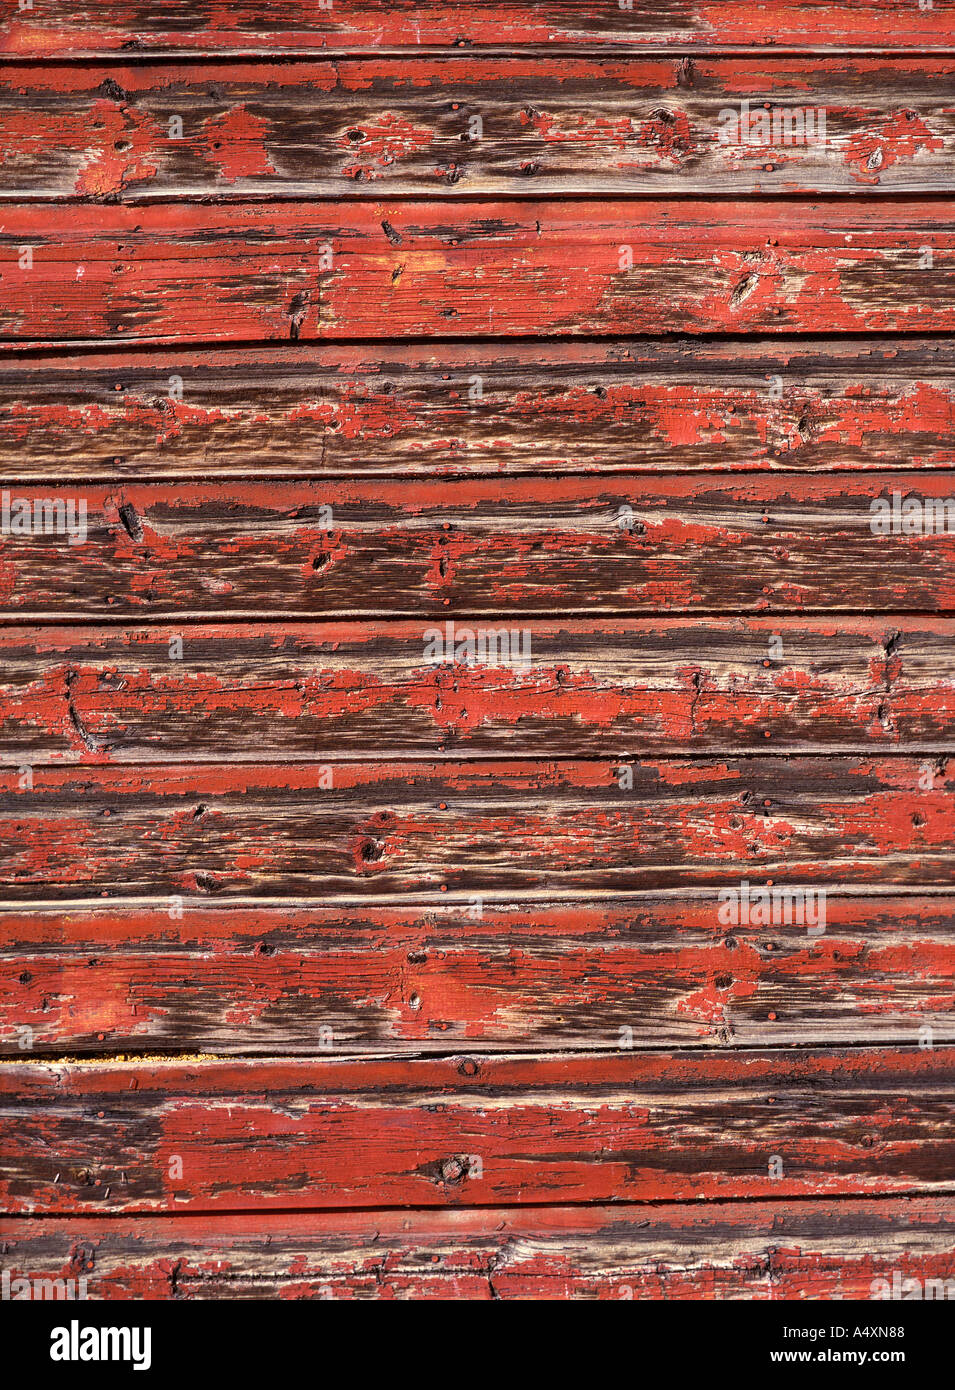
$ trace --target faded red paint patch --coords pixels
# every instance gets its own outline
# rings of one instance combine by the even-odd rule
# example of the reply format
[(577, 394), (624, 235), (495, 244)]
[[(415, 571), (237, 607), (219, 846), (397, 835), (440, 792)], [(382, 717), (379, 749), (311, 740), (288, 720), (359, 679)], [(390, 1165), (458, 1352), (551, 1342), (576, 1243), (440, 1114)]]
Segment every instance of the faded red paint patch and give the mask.
[(121, 191), (129, 185), (147, 182), (157, 175), (156, 150), (168, 133), (154, 117), (128, 106), (119, 107), (113, 100), (103, 100), (94, 106), (83, 124), (88, 136), (94, 126), (101, 126), (102, 132), (87, 146), (75, 182), (75, 193), (87, 195), (101, 195)]
[(270, 127), (269, 121), (250, 111), (246, 105), (240, 104), (206, 123), (204, 133), (208, 140), (210, 156), (218, 165), (223, 178), (232, 183), (240, 179), (271, 175), (277, 173), (268, 152), (266, 142)]
[(355, 180), (374, 180), (386, 169), (404, 158), (429, 148), (435, 141), (436, 133), (433, 127), (418, 124), (394, 112), (385, 112), (373, 122), (365, 122), (361, 129), (351, 128), (340, 135), (336, 143), (353, 157), (343, 163), (342, 172), (345, 177)]
[(857, 182), (864, 184), (877, 185), (883, 172), (895, 164), (914, 159), (921, 152), (938, 152), (944, 148), (944, 140), (939, 136), (934, 135), (924, 119), (909, 111), (901, 111), (886, 120), (878, 130), (861, 130), (853, 134), (846, 147), (845, 160)]

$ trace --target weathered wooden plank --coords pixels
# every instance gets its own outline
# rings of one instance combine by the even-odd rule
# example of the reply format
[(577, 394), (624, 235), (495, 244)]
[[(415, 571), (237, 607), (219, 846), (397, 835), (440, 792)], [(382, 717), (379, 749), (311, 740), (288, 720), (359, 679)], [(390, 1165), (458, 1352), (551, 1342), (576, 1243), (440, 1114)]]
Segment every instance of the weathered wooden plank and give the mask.
[(8, 1213), (196, 1211), (394, 1206), (458, 1206), (722, 1198), (951, 1193), (955, 1140), (952, 1095), (955, 1049), (656, 1054), (336, 1061), (5, 1064), (0, 1067), (0, 1107), (5, 1135), (0, 1200)]
[(445, 891), (485, 896), (606, 892), (732, 884), (745, 875), (779, 883), (872, 884), (951, 887), (955, 863), (953, 777), (943, 758), (934, 765), (899, 757), (750, 757), (708, 761), (490, 762), (318, 764), (300, 766), (231, 765), (13, 769), (0, 773), (0, 897), (10, 902), (195, 894), (229, 898), (430, 895)]
[(954, 186), (949, 151), (955, 138), (955, 59), (919, 56), (762, 59), (756, 81), (752, 59), (698, 59), (689, 75), (681, 57), (635, 60), (453, 57), (242, 66), (110, 68), (108, 79), (88, 67), (10, 68), (0, 75), (0, 199), (97, 197), (318, 196), (425, 194), (536, 194), (853, 192), (860, 189), (916, 193), (945, 192)]
[[(83, 1277), (89, 1299), (530, 1299), (869, 1299), (882, 1290), (880, 1279), (916, 1280), (925, 1297), (941, 1297), (955, 1275), (955, 1237), (950, 1200), (936, 1197), (697, 1203), (661, 1206), (615, 1203), (610, 1206), (355, 1212), (120, 1218), (95, 1217), (11, 1219), (3, 1223), (4, 1266), (13, 1278), (72, 1280), (75, 1294)], [(942, 1293), (925, 1292), (931, 1280), (942, 1281)]]
[[(293, 761), (321, 758), (429, 756), (449, 750), (468, 755), (571, 756), (764, 750), (766, 730), (772, 730), (774, 751), (910, 750), (937, 754), (955, 751), (955, 621), (900, 618), (894, 622), (840, 617), (836, 620), (762, 619), (531, 622), (520, 631), (521, 662), (498, 645), (474, 652), (474, 662), (436, 663), (427, 659), (426, 623), (416, 622), (114, 628), (38, 627), (0, 629), (0, 729), (7, 763)], [(182, 660), (170, 659), (177, 635), (182, 641)]]
[(174, 482), (51, 486), (10, 482), (0, 497), (0, 613), (16, 617), (117, 616), (416, 616), (423, 634), (448, 620), (473, 634), (475, 621), (494, 627), (494, 615), (590, 614), (875, 612), (947, 612), (955, 608), (955, 474), (910, 474), (631, 475), (444, 479)]
[(9, 345), (45, 341), (251, 342), (257, 340), (555, 335), (576, 336), (676, 333), (950, 331), (955, 325), (955, 231), (950, 206), (930, 201), (871, 203), (851, 199), (820, 202), (601, 201), (575, 202), (286, 203), (5, 206), (0, 244), (6, 299), (0, 307), (0, 340)]
[(826, 895), (819, 933), (806, 922), (726, 925), (716, 893), (678, 899), (643, 897), (600, 904), (512, 904), (329, 907), (319, 903), (222, 911), (194, 904), (170, 912), (168, 903), (124, 909), (111, 906), (5, 912), (0, 919), (0, 1053), (17, 1058), (120, 1052), (306, 1055), (393, 1052), (416, 1054), (473, 1046), (518, 1051), (734, 1045), (915, 1044), (936, 1046), (955, 1040), (955, 913), (951, 896)]
[(673, 0), (625, 9), (595, 0), (498, 0), (495, 4), (464, 5), (422, 0), (397, 6), (378, 0), (290, 0), (274, 13), (252, 0), (209, 0), (200, 6), (188, 0), (72, 0), (48, 12), (39, 0), (30, 9), (9, 15), (0, 31), (0, 48), (16, 57), (81, 56), (119, 51), (148, 52), (251, 53), (366, 50), (431, 46), (512, 48), (519, 45), (702, 49), (740, 46), (833, 49), (863, 47), (899, 49), (951, 48), (953, 22), (951, 0), (935, 0), (931, 9), (909, 4), (902, 8), (888, 0), (756, 0), (752, 3), (722, 3), (718, 0)]
[(451, 474), (550, 471), (830, 470), (955, 468), (955, 353), (950, 342), (902, 339), (871, 342), (774, 340), (580, 343), (534, 345), (346, 348), (291, 346), (260, 351), (122, 353), (0, 361), (0, 478), (158, 478), (286, 475)]

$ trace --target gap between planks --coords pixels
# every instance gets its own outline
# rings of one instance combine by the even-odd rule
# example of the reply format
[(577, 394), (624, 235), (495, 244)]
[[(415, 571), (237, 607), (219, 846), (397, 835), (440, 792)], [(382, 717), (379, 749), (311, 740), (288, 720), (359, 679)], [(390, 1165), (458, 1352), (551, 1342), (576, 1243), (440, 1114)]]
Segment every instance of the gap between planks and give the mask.
[[(794, 344), (875, 346), (889, 342), (926, 343), (932, 351), (952, 344), (952, 333), (946, 329), (898, 327), (890, 331), (883, 329), (816, 330), (790, 327), (777, 340), (764, 334), (719, 330), (690, 333), (682, 329), (670, 333), (634, 332), (622, 337), (619, 331), (589, 334), (517, 332), (499, 336), (479, 333), (442, 336), (412, 333), (388, 340), (378, 335), (339, 335), (293, 340), (287, 337), (218, 339), (191, 338), (181, 344), (182, 355), (207, 354), (211, 356), (264, 352), (276, 356), (292, 347), (320, 354), (327, 350), (356, 348), (376, 350), (430, 348), (437, 353), (457, 349), (490, 349), (501, 353), (520, 348), (608, 349), (621, 343), (686, 350), (757, 344), (778, 353), (781, 361)], [(120, 357), (176, 356), (178, 345), (165, 335), (130, 338), (65, 338), (19, 339), (0, 335), (3, 365), (34, 357), (46, 367), (48, 357), (68, 360), (76, 354)], [(752, 370), (743, 362), (737, 370), (741, 376)], [(892, 367), (891, 358), (875, 365)], [(823, 362), (818, 369), (830, 370)]]
[[(199, 898), (181, 893), (185, 910), (238, 910), (279, 909), (284, 912), (303, 911), (341, 904), (351, 907), (374, 906), (396, 910), (413, 909), (431, 905), (448, 907), (470, 903), (475, 895), (471, 892), (427, 894), (427, 902), (423, 904), (421, 895), (396, 893), (387, 897), (354, 895), (291, 896), (287, 897), (230, 895), (227, 899)], [(642, 903), (664, 898), (712, 901), (715, 889), (711, 886), (699, 887), (690, 884), (685, 887), (667, 887), (633, 890), (521, 890), (520, 899), (556, 907), (599, 898), (610, 902), (625, 901), (636, 908)], [(144, 908), (167, 912), (169, 897), (152, 894), (106, 900), (99, 896), (68, 899), (31, 899), (28, 905), (21, 900), (0, 899), (0, 913), (8, 912), (22, 917), (27, 909), (33, 914), (48, 912), (58, 917), (95, 909), (113, 912), (120, 908)], [(912, 896), (921, 897), (955, 898), (955, 887), (915, 884), (828, 884), (819, 879), (812, 887), (826, 890), (828, 897), (867, 898)], [(503, 907), (514, 903), (515, 893), (484, 892), (480, 896), (488, 907)]]
[[(446, 1216), (459, 1222), (470, 1213), (511, 1212), (518, 1214), (553, 1213), (566, 1209), (588, 1214), (604, 1210), (621, 1215), (644, 1208), (668, 1209), (693, 1207), (702, 1211), (721, 1206), (742, 1204), (755, 1210), (797, 1203), (805, 1205), (878, 1203), (883, 1204), (942, 1202), (949, 1196), (955, 1196), (955, 1186), (931, 1189), (902, 1189), (897, 1192), (881, 1193), (866, 1191), (820, 1194), (791, 1192), (783, 1198), (750, 1194), (700, 1200), (694, 1205), (682, 1197), (645, 1197), (609, 1202), (562, 1197), (558, 1202), (528, 1202), (517, 1205), (495, 1202), (443, 1207), (407, 1204), (343, 1207), (308, 1206), (300, 1207), (239, 1207), (200, 1211), (181, 1209), (137, 1211), (106, 1208), (92, 1212), (21, 1211), (0, 1207), (0, 1222), (19, 1223), (86, 1225), (102, 1220), (144, 1226), (156, 1221), (216, 1222), (225, 1225), (236, 1218), (254, 1218), (267, 1225), (281, 1218), (300, 1220), (312, 1217), (345, 1218), (352, 1215), (371, 1218), (380, 1213), (432, 1218)], [(4, 1231), (0, 1225), (0, 1247), (3, 1243)]]
[(581, 59), (619, 63), (625, 61), (688, 61), (745, 60), (768, 62), (806, 58), (911, 60), (955, 57), (955, 46), (915, 43), (910, 46), (864, 46), (803, 44), (797, 46), (690, 44), (643, 46), (596, 42), (591, 44), (560, 45), (533, 43), (514, 46), (470, 44), (466, 46), (447, 44), (359, 47), (286, 48), (181, 49), (145, 45), (136, 49), (74, 50), (69, 53), (32, 54), (2, 53), (2, 67), (20, 70), (62, 68), (134, 68), (163, 65), (172, 67), (289, 65), (352, 62), (431, 60), (458, 61), (553, 61)]
[[(706, 1042), (635, 1043), (627, 1047), (569, 1045), (558, 1049), (519, 1049), (511, 1045), (499, 1048), (489, 1047), (486, 1039), (480, 1039), (480, 1049), (383, 1048), (358, 1050), (337, 1046), (332, 1057), (327, 1051), (303, 1052), (170, 1052), (128, 1048), (118, 1053), (98, 1052), (26, 1057), (22, 1054), (0, 1055), (0, 1068), (74, 1068), (141, 1067), (149, 1070), (159, 1067), (238, 1067), (242, 1066), (336, 1062), (360, 1064), (382, 1062), (405, 1064), (449, 1062), (479, 1057), (499, 1063), (619, 1058), (623, 1050), (627, 1056), (657, 1057), (691, 1053), (708, 1057), (721, 1051), (737, 1055), (774, 1053), (784, 1055), (833, 1050), (860, 1052), (875, 1050), (872, 1040), (839, 1038), (835, 1043), (813, 1039), (770, 1046), (761, 1041), (735, 1044)], [(878, 1046), (918, 1050), (910, 1035), (879, 1035)], [(943, 1039), (933, 1045), (932, 1052), (955, 1051), (955, 1040)]]

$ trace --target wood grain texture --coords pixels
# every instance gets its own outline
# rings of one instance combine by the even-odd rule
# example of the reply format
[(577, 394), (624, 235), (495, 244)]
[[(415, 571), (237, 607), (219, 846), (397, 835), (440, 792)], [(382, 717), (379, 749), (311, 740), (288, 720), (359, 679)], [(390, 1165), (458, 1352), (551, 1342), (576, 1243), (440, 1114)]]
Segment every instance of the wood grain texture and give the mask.
[(705, 761), (484, 762), (307, 764), (300, 767), (251, 765), (41, 768), (0, 773), (0, 898), (13, 903), (169, 895), (218, 895), (218, 899), (405, 895), (554, 895), (733, 884), (743, 876), (792, 883), (951, 887), (954, 861), (952, 763), (862, 755), (854, 757), (755, 757)]
[(306, 345), (242, 351), (122, 353), (0, 361), (0, 479), (121, 479), (247, 476), (516, 474), (525, 472), (842, 470), (955, 468), (955, 351), (948, 340), (756, 339), (725, 343), (709, 341), (509, 344), (343, 348)]
[[(8, 1213), (124, 1212), (492, 1205), (720, 1198), (914, 1194), (950, 1191), (955, 1150), (952, 1092), (955, 1049), (920, 1050), (647, 1054), (506, 1058), (483, 1056), (409, 1060), (62, 1064), (12, 1063), (0, 1066), (0, 1109), (5, 1137), (0, 1199)], [(782, 1159), (782, 1176), (770, 1176), (771, 1157)]]
[[(752, 58), (696, 60), (689, 75), (681, 57), (638, 60), (554, 58), (365, 60), (302, 64), (110, 67), (108, 77), (90, 67), (11, 68), (0, 74), (0, 199), (114, 197), (323, 196), (559, 194), (855, 192), (942, 193), (954, 188), (950, 151), (955, 134), (955, 58), (907, 57), (761, 59), (755, 75)], [(725, 113), (743, 105), (770, 121), (765, 139), (744, 117), (744, 141), (728, 128)], [(809, 140), (805, 133), (805, 109), (813, 112)]]
[[(6, 294), (0, 309), (0, 342), (8, 346), (42, 341), (243, 342), (290, 339), (520, 336), (785, 332), (950, 332), (955, 324), (955, 226), (950, 205), (926, 200), (862, 205), (850, 199), (809, 203), (766, 199), (753, 203), (681, 201), (502, 202), (193, 204), (4, 206), (0, 248)], [(29, 268), (20, 268), (25, 245), (33, 248)]]
[(949, 0), (935, 0), (930, 10), (883, 0), (755, 0), (665, 0), (627, 10), (595, 0), (498, 0), (496, 4), (465, 5), (426, 0), (396, 6), (381, 0), (337, 0), (325, 6), (317, 0), (292, 0), (274, 12), (248, 0), (113, 0), (72, 0), (47, 13), (36, 0), (33, 11), (9, 14), (0, 33), (2, 49), (14, 57), (87, 56), (113, 52), (268, 53), (406, 48), (423, 46), (511, 48), (528, 44), (594, 47), (703, 49), (741, 46), (834, 49), (861, 47), (921, 50), (952, 47), (952, 6)]
[(87, 1280), (89, 1297), (113, 1299), (703, 1299), (870, 1299), (874, 1279), (951, 1280), (955, 1275), (955, 1241), (950, 1200), (936, 1197), (697, 1203), (664, 1206), (617, 1203), (609, 1206), (400, 1212), (117, 1218), (37, 1218), (4, 1221), (0, 1234), (5, 1266), (16, 1277)]
[(805, 925), (722, 925), (715, 892), (675, 898), (638, 896), (600, 904), (504, 903), (331, 907), (318, 903), (224, 911), (193, 902), (170, 914), (169, 904), (7, 911), (0, 918), (0, 1053), (13, 1059), (110, 1052), (305, 1055), (393, 1052), (422, 1054), (476, 1046), (493, 1051), (580, 1050), (668, 1047), (950, 1043), (955, 1041), (955, 910), (951, 896), (827, 895), (823, 935), (810, 936)]
[[(955, 237), (955, 4), (869, 0), (663, 0), (646, 7), (568, 0), (452, 7), (434, 0), (293, 0), (279, 11), (243, 0), (38, 0), (0, 16), (0, 1145), (0, 1265), (51, 1282), (86, 1276), (104, 1298), (870, 1298), (877, 1278), (955, 1280), (953, 1237), (955, 533)], [(719, 898), (742, 884), (826, 892), (826, 919), (729, 922)], [(727, 108), (825, 112), (826, 136), (721, 141)], [(931, 525), (878, 534), (874, 499), (938, 502)], [(59, 504), (84, 507), (83, 535), (10, 528), (11, 507), (54, 519)]]
[[(453, 751), (459, 755), (572, 756), (765, 750), (767, 729), (778, 751), (908, 750), (940, 755), (955, 751), (955, 625), (952, 620), (839, 618), (827, 621), (788, 618), (528, 623), (529, 660), (520, 669), (477, 652), (475, 662), (428, 663), (421, 622), (269, 625), (114, 628), (45, 627), (0, 629), (0, 723), (6, 761), (19, 764), (126, 762), (292, 761), (348, 757), (412, 757)], [(177, 634), (183, 642), (183, 660), (169, 659)]]
[[(793, 614), (847, 610), (880, 614), (950, 612), (955, 606), (955, 474), (938, 472), (917, 479), (907, 473), (824, 475), (638, 475), (290, 482), (136, 483), (55, 489), (43, 484), (6, 487), (11, 516), (0, 542), (0, 614), (23, 617), (263, 616), (416, 616), (424, 633), (449, 620), (465, 631), (494, 629), (495, 615), (714, 613)], [(920, 534), (874, 534), (874, 503), (891, 507), (895, 496), (934, 508)], [(38, 518), (35, 535), (14, 531), (14, 515)], [(60, 506), (60, 522), (43, 523), (47, 503)]]

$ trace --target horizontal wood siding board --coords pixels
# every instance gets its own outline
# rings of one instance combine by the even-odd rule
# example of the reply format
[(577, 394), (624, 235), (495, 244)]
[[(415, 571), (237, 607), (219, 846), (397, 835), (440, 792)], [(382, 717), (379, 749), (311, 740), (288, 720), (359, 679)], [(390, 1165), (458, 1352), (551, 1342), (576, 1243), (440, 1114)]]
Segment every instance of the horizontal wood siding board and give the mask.
[[(951, 1098), (955, 1049), (918, 1050), (662, 1054), (337, 1061), (12, 1064), (0, 1065), (0, 1108), (7, 1136), (0, 1202), (8, 1213), (127, 1212), (534, 1204), (718, 1198), (952, 1193), (955, 1146)], [(771, 1157), (782, 1159), (782, 1176), (773, 1176)]]
[[(469, 663), (429, 660), (426, 622), (337, 624), (50, 627), (0, 629), (0, 708), (6, 761), (20, 764), (136, 762), (272, 761), (351, 757), (418, 757), (452, 750), (461, 756), (540, 754), (549, 758), (606, 754), (765, 751), (768, 729), (774, 751), (918, 750), (941, 756), (955, 750), (955, 622), (949, 619), (790, 618), (531, 622), (514, 634), (527, 662), (511, 663), (511, 628), (492, 628), (494, 645)], [(182, 643), (182, 660), (171, 659), (177, 637)], [(458, 622), (452, 641), (470, 629)]]
[(0, 362), (0, 479), (110, 477), (120, 479), (286, 475), (456, 474), (600, 471), (918, 469), (955, 468), (955, 353), (947, 340), (885, 339), (862, 343), (838, 339), (816, 341), (770, 340), (532, 344), (336, 349), (321, 345), (240, 351), (126, 353)]
[(928, 201), (861, 203), (852, 199), (821, 202), (501, 202), (192, 204), (4, 206), (0, 250), (8, 296), (0, 308), (0, 339), (7, 347), (44, 341), (247, 342), (263, 340), (621, 335), (627, 333), (950, 332), (955, 322), (955, 224), (947, 205)]
[(0, 897), (11, 902), (173, 895), (237, 898), (437, 896), (443, 891), (492, 897), (731, 885), (744, 876), (790, 883), (951, 887), (954, 861), (952, 763), (862, 755), (832, 757), (772, 756), (692, 761), (492, 762), (307, 764), (300, 767), (247, 765), (63, 768), (12, 769), (0, 772)]
[(829, 890), (820, 929), (817, 899), (807, 904), (767, 913), (765, 923), (730, 924), (715, 891), (681, 899), (642, 897), (602, 904), (506, 904), (403, 906), (216, 908), (203, 905), (43, 909), (0, 915), (0, 1054), (12, 1058), (111, 1053), (338, 1054), (396, 1051), (413, 1054), (475, 1047), (521, 1051), (623, 1048), (903, 1043), (936, 1046), (955, 1041), (955, 900), (949, 896), (851, 896)]
[(950, 612), (955, 608), (955, 474), (936, 471), (915, 479), (911, 473), (712, 475), (637, 475), (388, 480), (163, 482), (52, 488), (39, 484), (4, 487), (3, 534), (0, 538), (0, 614), (9, 617), (230, 617), (418, 616), (423, 634), (448, 620), (471, 632), (497, 615), (710, 613), (793, 614), (847, 610), (861, 613)]
[(200, 7), (186, 0), (92, 0), (58, 5), (55, 14), (13, 12), (0, 33), (0, 46), (11, 57), (92, 56), (114, 53), (275, 53), (433, 47), (450, 48), (543, 46), (701, 49), (744, 46), (833, 50), (858, 48), (927, 50), (953, 47), (951, 0), (934, 0), (933, 8), (900, 7), (889, 0), (824, 0), (820, 3), (788, 3), (783, 0), (722, 4), (707, 0), (672, 0), (664, 6), (635, 6), (629, 10), (595, 0), (502, 0), (492, 5), (459, 5), (424, 0), (398, 7), (381, 0), (338, 0), (324, 8), (313, 0), (294, 0), (271, 14), (251, 0), (214, 0)]
[(352, 1213), (213, 1216), (7, 1219), (2, 1226), (6, 1265), (14, 1278), (86, 1279), (90, 1299), (449, 1298), (483, 1300), (515, 1298), (604, 1299), (870, 1299), (877, 1279), (944, 1280), (955, 1278), (955, 1242), (950, 1201), (936, 1197), (654, 1205), (618, 1203), (609, 1206)]
[(76, 65), (0, 72), (0, 124), (7, 162), (0, 169), (0, 199), (113, 197), (322, 196), (559, 194), (869, 192), (942, 193), (954, 187), (949, 150), (955, 137), (955, 58), (761, 58), (756, 81), (752, 58), (696, 60), (689, 79), (683, 59), (455, 58), (200, 67), (144, 66), (104, 70)]

